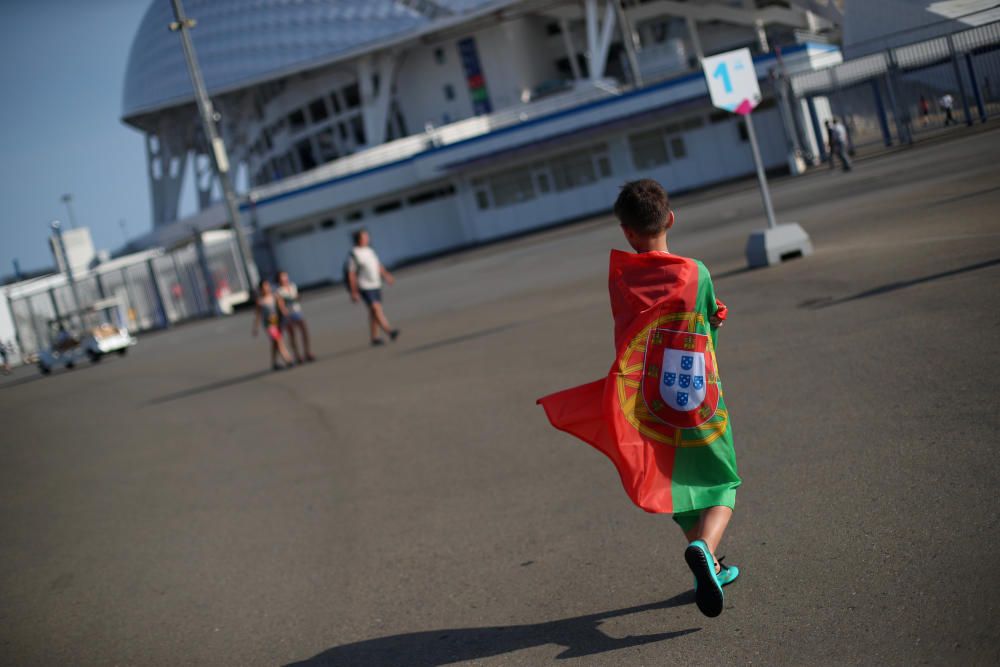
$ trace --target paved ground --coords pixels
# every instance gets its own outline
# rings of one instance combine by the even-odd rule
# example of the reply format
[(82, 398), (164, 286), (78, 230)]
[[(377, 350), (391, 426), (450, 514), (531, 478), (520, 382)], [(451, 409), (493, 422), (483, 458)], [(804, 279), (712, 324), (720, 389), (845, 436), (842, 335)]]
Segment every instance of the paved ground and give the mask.
[(747, 232), (763, 223), (752, 182), (678, 200), (674, 251), (704, 258), (731, 310), (719, 354), (745, 483), (723, 553), (745, 569), (720, 619), (704, 619), (692, 604), (680, 533), (669, 520), (631, 507), (609, 462), (597, 452), (549, 427), (535, 397), (602, 376), (612, 360), (611, 331), (604, 284), (608, 247), (623, 245), (609, 220), (591, 221), (409, 268), (389, 294), (388, 311), (405, 330), (399, 344), (368, 349), (358, 312), (337, 289), (306, 298), (320, 361), (307, 367), (272, 375), (246, 314), (144, 337), (129, 357), (39, 380), (27, 368), (0, 382), (0, 662), (7, 664), (180, 664), (481, 665), (603, 664), (996, 664), (1000, 656), (997, 458), (1000, 291), (1000, 131), (991, 131), (863, 161), (852, 175), (820, 173), (774, 184), (780, 218), (800, 221), (814, 237), (817, 255), (765, 271), (742, 271), (742, 248)]

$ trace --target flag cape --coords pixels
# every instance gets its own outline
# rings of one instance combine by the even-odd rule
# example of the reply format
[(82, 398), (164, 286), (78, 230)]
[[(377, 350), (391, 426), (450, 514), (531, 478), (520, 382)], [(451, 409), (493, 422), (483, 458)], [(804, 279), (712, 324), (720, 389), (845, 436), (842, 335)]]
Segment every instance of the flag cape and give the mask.
[(663, 252), (633, 254), (613, 250), (610, 257), (609, 288), (614, 325), (616, 358), (606, 378), (538, 399), (552, 425), (588, 443), (612, 459), (631, 501), (648, 512), (693, 516), (709, 506), (733, 506), (740, 479), (737, 473), (729, 413), (725, 405), (715, 354), (716, 331), (710, 326), (709, 316), (726, 317), (726, 307), (716, 299), (709, 273), (701, 262)]

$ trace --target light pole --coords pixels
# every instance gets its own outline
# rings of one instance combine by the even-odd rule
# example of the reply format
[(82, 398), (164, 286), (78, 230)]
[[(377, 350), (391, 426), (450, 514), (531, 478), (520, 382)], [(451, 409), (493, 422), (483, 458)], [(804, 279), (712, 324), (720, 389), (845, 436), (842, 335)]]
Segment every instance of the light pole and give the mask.
[(73, 198), (71, 193), (66, 193), (61, 196), (61, 200), (66, 206), (68, 212), (68, 216), (71, 228), (76, 229), (76, 223), (71, 204)]
[(169, 24), (170, 30), (180, 34), (182, 46), (194, 90), (196, 103), (201, 117), (204, 133), (209, 145), (209, 149), (221, 186), (230, 223), (235, 233), (243, 271), (249, 293), (255, 290), (256, 270), (243, 227), (240, 220), (236, 194), (231, 179), (229, 161), (224, 142), (217, 130), (216, 124), (220, 117), (214, 108), (206, 90), (189, 31), (196, 26), (196, 20), (186, 17), (181, 0), (171, 0), (175, 21)]
[(128, 238), (126, 219), (119, 219), (119, 226), (122, 232), (123, 236), (124, 245), (123, 250), (126, 249), (129, 243)]
[(81, 303), (71, 264), (67, 254), (63, 236), (61, 223), (57, 220), (53, 220), (50, 225), (56, 238), (56, 242), (61, 256), (64, 270), (73, 298), (75, 310), (75, 316), (79, 320), (81, 316)]

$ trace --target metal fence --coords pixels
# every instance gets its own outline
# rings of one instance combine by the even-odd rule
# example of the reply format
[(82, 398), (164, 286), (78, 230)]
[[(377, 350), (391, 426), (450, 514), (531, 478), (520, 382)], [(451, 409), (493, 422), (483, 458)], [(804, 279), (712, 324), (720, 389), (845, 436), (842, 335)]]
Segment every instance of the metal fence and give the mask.
[(844, 119), (853, 147), (878, 144), (912, 143), (920, 134), (951, 126), (971, 125), (1000, 115), (1000, 21), (886, 49), (819, 70), (789, 76), (787, 83), (790, 93), (804, 110), (804, 124), (813, 134), (819, 155), (809, 155), (814, 161), (826, 158), (826, 135), (820, 122), (830, 115)]
[[(162, 328), (181, 321), (216, 314), (217, 303), (224, 309), (249, 298), (250, 290), (240, 269), (238, 251), (232, 232), (216, 231), (203, 234), (203, 244), (191, 243), (169, 251), (161, 249), (118, 258), (85, 273), (75, 275), (76, 288), (80, 309), (85, 309), (102, 298), (117, 297), (127, 307), (127, 327), (133, 332)], [(77, 311), (73, 290), (63, 275), (58, 274), (5, 287), (22, 358), (30, 361), (35, 353), (49, 345), (50, 324)]]

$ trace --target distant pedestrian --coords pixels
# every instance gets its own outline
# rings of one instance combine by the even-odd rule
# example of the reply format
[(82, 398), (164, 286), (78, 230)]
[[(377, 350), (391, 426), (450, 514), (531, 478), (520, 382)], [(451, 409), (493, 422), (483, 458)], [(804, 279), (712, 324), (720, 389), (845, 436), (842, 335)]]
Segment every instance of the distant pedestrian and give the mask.
[[(277, 294), (285, 304), (287, 315), (283, 320), (284, 326), (296, 363), (301, 363), (305, 361), (314, 361), (314, 357), (311, 351), (310, 340), (307, 326), (300, 303), (297, 285), (289, 279), (288, 273), (280, 269), (277, 274)], [(296, 339), (296, 330), (301, 336), (304, 355), (300, 355)]]
[(370, 246), (369, 233), (364, 229), (358, 229), (353, 236), (354, 245), (346, 261), (346, 274), (352, 302), (364, 301), (368, 309), (371, 345), (375, 346), (385, 344), (380, 334), (380, 328), (394, 341), (398, 336), (400, 330), (392, 328), (384, 313), (381, 303), (383, 280), (390, 285), (394, 285), (394, 278), (381, 263), (376, 253)]
[(259, 325), (263, 324), (270, 340), (271, 362), (273, 370), (279, 370), (283, 368), (278, 363), (277, 357), (279, 353), (286, 367), (293, 365), (293, 361), (288, 352), (283, 342), (280, 326), (281, 317), (287, 313), (284, 303), (279, 296), (273, 293), (270, 283), (266, 280), (260, 280), (254, 319), (252, 327), (252, 335), (256, 337)]
[(945, 121), (944, 125), (948, 126), (952, 124), (957, 124), (957, 122), (954, 118), (953, 113), (954, 99), (948, 92), (940, 98), (939, 103), (940, 107), (945, 111)]
[(0, 364), (1, 362), (0, 368), (6, 376), (11, 373), (11, 367), (9, 363), (8, 356), (13, 350), (13, 348), (8, 349), (9, 346), (0, 341)]
[(922, 120), (922, 124), (926, 127), (929, 123), (929, 112), (930, 110), (929, 103), (925, 96), (921, 94), (919, 101), (919, 107)]
[(831, 171), (835, 168), (836, 164), (835, 158), (839, 157), (841, 161), (843, 170), (846, 172), (852, 170), (852, 165), (848, 155), (848, 136), (846, 127), (839, 119), (835, 118), (826, 122), (826, 126), (828, 137), (828, 142), (830, 166)]

